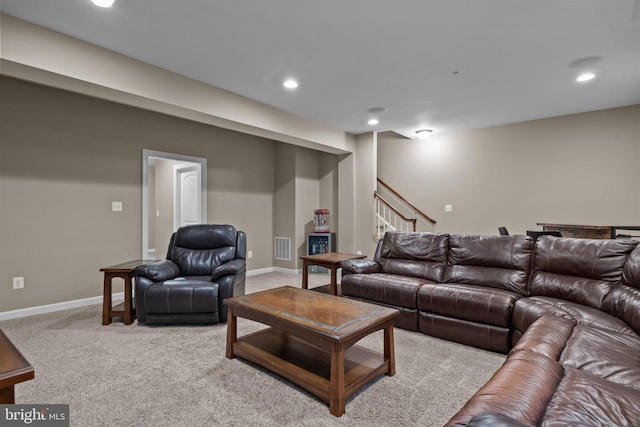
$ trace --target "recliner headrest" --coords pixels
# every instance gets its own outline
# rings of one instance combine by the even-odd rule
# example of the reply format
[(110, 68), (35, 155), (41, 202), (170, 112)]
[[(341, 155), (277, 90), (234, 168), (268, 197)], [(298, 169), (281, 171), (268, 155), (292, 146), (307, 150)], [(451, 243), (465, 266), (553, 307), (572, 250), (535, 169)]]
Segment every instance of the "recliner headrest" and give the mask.
[(228, 225), (197, 224), (181, 227), (176, 232), (174, 245), (178, 247), (200, 250), (214, 249), (229, 246), (235, 246), (237, 241), (237, 232), (234, 226)]

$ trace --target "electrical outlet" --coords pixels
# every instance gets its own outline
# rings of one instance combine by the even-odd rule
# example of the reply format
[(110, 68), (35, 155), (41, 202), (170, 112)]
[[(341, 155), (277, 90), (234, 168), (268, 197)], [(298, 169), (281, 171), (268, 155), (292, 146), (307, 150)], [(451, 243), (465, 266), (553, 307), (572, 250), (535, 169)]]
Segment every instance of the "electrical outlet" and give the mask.
[(448, 204), (446, 205), (445, 206), (445, 212), (452, 212), (453, 210), (453, 206), (449, 204)]
[(253, 258), (253, 253), (252, 251), (248, 251), (247, 253), (247, 257), (250, 259)]
[(115, 201), (117, 202), (112, 202), (112, 211), (115, 212), (120, 212), (123, 210), (123, 206), (122, 202), (119, 202)]
[(362, 251), (358, 250), (357, 252), (356, 250), (356, 255), (362, 255)]
[(14, 277), (13, 280), (13, 289), (20, 289), (24, 288), (24, 277)]

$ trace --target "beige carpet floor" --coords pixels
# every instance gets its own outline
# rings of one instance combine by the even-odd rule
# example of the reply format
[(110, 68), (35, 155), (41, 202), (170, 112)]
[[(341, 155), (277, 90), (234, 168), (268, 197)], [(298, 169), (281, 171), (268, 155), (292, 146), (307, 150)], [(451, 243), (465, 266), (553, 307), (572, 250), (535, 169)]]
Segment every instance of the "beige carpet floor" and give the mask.
[[(471, 395), (488, 380), (504, 361), (505, 356), (399, 329), (395, 330), (396, 361), (397, 373), (392, 377), (382, 376), (368, 385), (348, 401), (345, 415), (339, 418), (330, 415), (326, 404), (293, 384), (238, 358), (231, 360), (225, 358), (226, 325), (202, 326), (144, 327), (136, 323), (127, 327), (119, 321), (107, 326), (101, 326), (101, 304), (0, 322), (0, 327), (35, 368), (35, 379), (16, 385), (17, 403), (47, 404), (64, 403), (70, 405), (70, 425), (78, 426), (368, 426), (440, 426), (456, 413)], [(247, 277), (247, 293), (283, 285), (300, 286), (300, 276), (276, 273)], [(382, 350), (382, 331), (361, 340), (360, 345)], [(259, 324), (239, 318), (238, 335), (261, 328)], [(311, 286), (327, 283), (327, 275), (310, 275)]]

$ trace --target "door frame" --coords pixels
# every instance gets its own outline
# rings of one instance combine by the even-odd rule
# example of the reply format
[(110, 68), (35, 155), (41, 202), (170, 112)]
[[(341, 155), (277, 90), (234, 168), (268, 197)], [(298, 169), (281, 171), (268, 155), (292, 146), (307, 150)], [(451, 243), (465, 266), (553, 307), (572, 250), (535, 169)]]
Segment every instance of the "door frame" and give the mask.
[(156, 258), (154, 254), (150, 254), (148, 241), (149, 237), (149, 219), (148, 215), (149, 211), (149, 175), (148, 177), (149, 166), (153, 159), (160, 159), (173, 160), (200, 164), (200, 211), (202, 221), (207, 221), (207, 159), (179, 154), (143, 149), (142, 152), (142, 259), (147, 259)]

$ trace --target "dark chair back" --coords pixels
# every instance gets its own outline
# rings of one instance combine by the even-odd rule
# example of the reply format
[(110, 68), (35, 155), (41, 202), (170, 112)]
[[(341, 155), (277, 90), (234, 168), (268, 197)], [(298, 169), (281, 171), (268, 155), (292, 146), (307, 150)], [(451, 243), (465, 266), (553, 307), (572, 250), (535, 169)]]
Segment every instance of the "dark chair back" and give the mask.
[(506, 227), (498, 227), (499, 235), (504, 236), (510, 235)]

